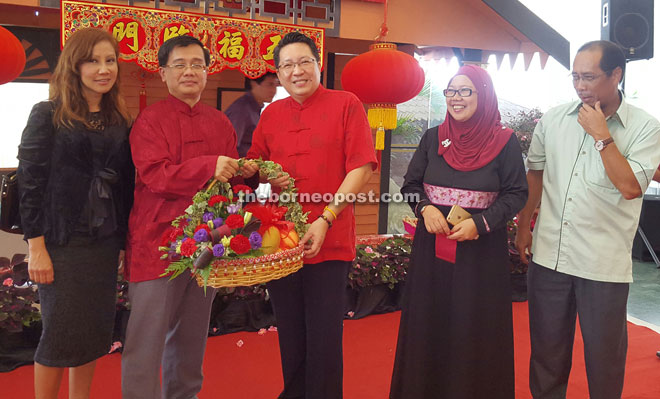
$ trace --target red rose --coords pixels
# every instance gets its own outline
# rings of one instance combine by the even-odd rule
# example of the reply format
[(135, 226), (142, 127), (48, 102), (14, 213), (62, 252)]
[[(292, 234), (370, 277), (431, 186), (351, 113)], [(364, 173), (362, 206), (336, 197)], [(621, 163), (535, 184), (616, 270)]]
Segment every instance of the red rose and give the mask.
[(239, 234), (231, 239), (230, 243), (230, 247), (235, 253), (240, 254), (244, 254), (248, 252), (251, 248), (250, 243), (248, 238), (244, 236)]
[(213, 196), (209, 199), (208, 204), (209, 206), (213, 206), (217, 204), (218, 203), (225, 202), (229, 202), (227, 198), (227, 197), (220, 195), (216, 195), (214, 196)]
[(197, 250), (197, 245), (196, 245), (194, 240), (190, 239), (186, 239), (182, 244), (180, 249), (181, 255), (188, 257), (192, 256)]
[(249, 186), (241, 184), (237, 184), (232, 187), (233, 192), (236, 193), (240, 192), (251, 193), (252, 191), (252, 190)]
[(242, 216), (235, 214), (231, 215), (230, 215), (226, 218), (225, 223), (230, 229), (240, 228), (244, 226), (244, 220)]
[(194, 233), (202, 229), (206, 230), (209, 235), (211, 234), (211, 230), (209, 226), (206, 224), (200, 224), (195, 228)]

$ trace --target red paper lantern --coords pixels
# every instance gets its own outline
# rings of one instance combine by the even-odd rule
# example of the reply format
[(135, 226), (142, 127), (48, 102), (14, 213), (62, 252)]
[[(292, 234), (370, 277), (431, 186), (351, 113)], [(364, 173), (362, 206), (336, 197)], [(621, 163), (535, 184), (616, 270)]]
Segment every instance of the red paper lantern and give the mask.
[(341, 80), (343, 89), (354, 93), (363, 103), (368, 104), (368, 116), (371, 128), (378, 128), (376, 139), (376, 149), (384, 149), (384, 130), (390, 130), (396, 128), (397, 123), (396, 104), (405, 102), (413, 98), (422, 90), (425, 79), (424, 72), (415, 58), (398, 50), (396, 45), (392, 43), (377, 43), (370, 46), (370, 50), (350, 60), (343, 69)]
[(25, 50), (19, 40), (9, 31), (0, 25), (0, 58), (3, 62), (0, 62), (0, 84), (4, 84), (12, 81), (18, 77), (24, 71), (26, 60)]

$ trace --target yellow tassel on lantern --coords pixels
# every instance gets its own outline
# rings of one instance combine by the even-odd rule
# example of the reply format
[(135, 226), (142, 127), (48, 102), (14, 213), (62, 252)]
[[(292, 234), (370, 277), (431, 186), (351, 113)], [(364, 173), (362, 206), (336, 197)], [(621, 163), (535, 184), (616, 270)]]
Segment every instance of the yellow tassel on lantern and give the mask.
[(376, 132), (375, 149), (378, 150), (384, 150), (385, 146), (385, 130), (383, 124), (384, 123), (380, 123)]
[(376, 104), (370, 104), (368, 110), (368, 119), (371, 128), (376, 128), (382, 125), (385, 130), (394, 130), (397, 126), (397, 113), (396, 104), (374, 103)]

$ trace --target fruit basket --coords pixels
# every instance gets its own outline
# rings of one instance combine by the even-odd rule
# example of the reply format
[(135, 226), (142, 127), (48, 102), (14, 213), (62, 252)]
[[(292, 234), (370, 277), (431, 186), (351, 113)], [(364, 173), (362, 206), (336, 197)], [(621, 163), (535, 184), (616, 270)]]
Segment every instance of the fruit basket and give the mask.
[[(296, 191), (294, 179), (290, 178), (289, 186), (279, 193), (277, 203), (260, 204), (249, 186), (241, 185), (232, 185), (213, 180), (193, 197), (192, 204), (171, 223), (171, 227), (163, 233), (159, 248), (162, 254), (161, 259), (171, 261), (162, 276), (174, 278), (187, 271), (193, 274), (200, 286), (212, 288), (246, 286), (263, 283), (286, 276), (300, 269), (303, 264), (303, 245), (298, 241), (307, 231), (307, 213), (303, 213), (301, 205), (296, 202)], [(273, 178), (283, 173), (281, 166), (271, 161), (255, 160), (262, 175)], [(239, 165), (247, 161), (241, 159)]]

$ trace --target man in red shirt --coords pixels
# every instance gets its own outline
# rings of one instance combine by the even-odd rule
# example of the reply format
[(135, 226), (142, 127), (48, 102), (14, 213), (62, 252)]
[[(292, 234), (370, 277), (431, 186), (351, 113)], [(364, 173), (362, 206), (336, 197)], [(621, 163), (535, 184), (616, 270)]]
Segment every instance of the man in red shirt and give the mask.
[[(369, 179), (377, 164), (370, 130), (363, 105), (352, 93), (325, 89), (320, 84), (320, 57), (314, 42), (301, 33), (293, 32), (286, 35), (279, 43), (274, 52), (274, 58), (280, 83), (291, 96), (273, 103), (265, 109), (253, 136), (253, 143), (247, 157), (276, 161), (295, 179), (304, 212), (310, 212), (311, 227), (301, 241), (306, 244), (304, 267), (296, 273), (267, 284), (277, 320), (284, 384), (280, 398), (341, 398), (343, 373), (342, 344), (344, 301), (348, 269), (355, 256), (355, 224), (353, 206), (346, 201), (359, 192)], [(275, 187), (282, 187), (288, 184), (288, 176), (283, 176), (269, 181)]]
[[(205, 291), (186, 275), (169, 281), (169, 277), (160, 277), (169, 263), (161, 259), (158, 250), (163, 232), (168, 229), (172, 220), (184, 212), (194, 194), (213, 176), (220, 181), (227, 182), (238, 170), (235, 132), (226, 116), (219, 111), (200, 102), (200, 98), (206, 84), (209, 54), (200, 41), (190, 36), (181, 36), (167, 40), (159, 50), (160, 77), (167, 85), (170, 95), (164, 100), (147, 107), (137, 118), (130, 135), (132, 153), (137, 172), (134, 203), (129, 222), (126, 275), (129, 282), (129, 296), (131, 308), (122, 360), (122, 392), (125, 399), (195, 398), (202, 385), (202, 364), (208, 330), (211, 306), (216, 292), (210, 288)], [(162, 364), (162, 388), (159, 380)]]

